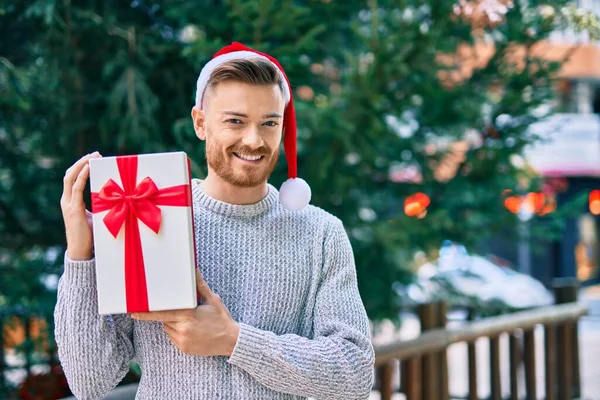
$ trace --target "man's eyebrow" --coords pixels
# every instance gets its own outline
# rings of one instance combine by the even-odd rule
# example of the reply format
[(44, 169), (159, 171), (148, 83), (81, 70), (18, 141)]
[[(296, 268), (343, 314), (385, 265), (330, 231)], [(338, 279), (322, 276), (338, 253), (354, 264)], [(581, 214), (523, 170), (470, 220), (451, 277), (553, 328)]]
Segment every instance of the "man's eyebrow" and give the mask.
[(248, 118), (249, 117), (245, 114), (240, 112), (232, 111), (222, 111), (221, 114), (224, 115), (231, 115), (246, 118)]
[[(220, 113), (223, 115), (230, 115), (244, 118), (248, 118), (248, 115), (240, 112), (227, 110)], [(262, 116), (266, 119), (271, 118), (282, 118), (282, 114), (278, 113), (274, 112), (276, 113), (272, 113)]]

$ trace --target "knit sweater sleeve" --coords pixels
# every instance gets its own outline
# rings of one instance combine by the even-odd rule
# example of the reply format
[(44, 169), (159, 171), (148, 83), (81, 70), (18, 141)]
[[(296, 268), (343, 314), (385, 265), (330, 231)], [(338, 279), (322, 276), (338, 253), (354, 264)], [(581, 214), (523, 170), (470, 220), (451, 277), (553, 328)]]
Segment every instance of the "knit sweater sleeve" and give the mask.
[(128, 371), (134, 352), (132, 341), (133, 321), (128, 315), (100, 316), (98, 312), (95, 272), (95, 261), (72, 261), (65, 256), (65, 265), (64, 272), (59, 281), (57, 302), (54, 313), (56, 342), (58, 347), (58, 355), (73, 394), (79, 399), (97, 399), (104, 398), (122, 379)]
[(229, 362), (247, 372), (263, 385), (280, 392), (326, 400), (331, 399), (368, 399), (374, 379), (374, 353), (371, 341), (368, 319), (358, 291), (356, 273), (352, 248), (341, 221), (337, 219), (331, 225), (324, 244), (323, 276), (316, 297), (313, 325), (314, 334), (311, 339), (292, 334), (279, 335), (240, 323), (240, 334)]

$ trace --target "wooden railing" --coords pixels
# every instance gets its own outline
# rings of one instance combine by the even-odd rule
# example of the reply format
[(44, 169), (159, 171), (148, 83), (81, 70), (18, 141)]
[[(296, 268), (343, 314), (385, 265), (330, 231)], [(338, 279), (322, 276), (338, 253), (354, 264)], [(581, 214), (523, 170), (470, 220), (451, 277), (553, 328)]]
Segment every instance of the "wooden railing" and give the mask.
[[(377, 389), (381, 392), (381, 400), (390, 400), (397, 386), (406, 396), (408, 400), (449, 400), (448, 365), (446, 351), (451, 344), (467, 342), (469, 382), (468, 400), (478, 399), (477, 388), (477, 352), (475, 341), (480, 338), (489, 338), (489, 360), (491, 399), (502, 399), (500, 361), (500, 335), (509, 334), (510, 400), (518, 398), (517, 370), (523, 365), (525, 370), (525, 387), (528, 399), (537, 399), (538, 391), (536, 385), (536, 362), (534, 328), (540, 325), (544, 326), (545, 372), (545, 399), (572, 399), (580, 396), (579, 352), (577, 320), (588, 312), (586, 308), (577, 302), (578, 286), (572, 282), (563, 282), (555, 286), (556, 305), (473, 321), (458, 327), (446, 327), (447, 305), (443, 302), (435, 302), (421, 305), (418, 310), (422, 333), (415, 339), (376, 346)], [(52, 365), (58, 364), (55, 349), (49, 349), (47, 357), (33, 361), (33, 345), (26, 346), (24, 350), (25, 365), (17, 367), (5, 365), (5, 326), (9, 319), (19, 318), (22, 324), (24, 339), (28, 344), (33, 340), (32, 323), (40, 314), (24, 309), (19, 311), (13, 310), (0, 310), (0, 396), (11, 391), (4, 379), (4, 372), (13, 368), (24, 368), (28, 377), (34, 364), (39, 362)], [(393, 385), (395, 360), (400, 360), (400, 380), (399, 385)], [(522, 346), (517, 332), (523, 332)], [(524, 354), (521, 358), (521, 346)]]
[[(390, 400), (397, 389), (406, 395), (407, 400), (449, 400), (448, 365), (446, 351), (451, 344), (467, 342), (469, 400), (478, 399), (477, 386), (478, 369), (475, 341), (480, 338), (489, 338), (490, 399), (501, 400), (500, 335), (509, 334), (510, 400), (519, 398), (518, 370), (524, 363), (526, 399), (537, 399), (535, 342), (534, 329), (541, 324), (544, 328), (544, 356), (545, 399), (552, 400), (556, 399), (569, 400), (580, 396), (579, 352), (577, 323), (580, 317), (587, 313), (587, 308), (577, 302), (578, 284), (571, 281), (562, 281), (555, 286), (556, 305), (512, 313), (471, 322), (455, 328), (446, 326), (447, 305), (443, 302), (428, 303), (417, 307), (422, 331), (416, 339), (395, 342), (376, 347), (377, 388), (381, 393), (381, 400)], [(400, 385), (393, 385), (395, 360), (400, 360)], [(517, 332), (523, 332), (523, 357), (521, 357), (521, 344)]]

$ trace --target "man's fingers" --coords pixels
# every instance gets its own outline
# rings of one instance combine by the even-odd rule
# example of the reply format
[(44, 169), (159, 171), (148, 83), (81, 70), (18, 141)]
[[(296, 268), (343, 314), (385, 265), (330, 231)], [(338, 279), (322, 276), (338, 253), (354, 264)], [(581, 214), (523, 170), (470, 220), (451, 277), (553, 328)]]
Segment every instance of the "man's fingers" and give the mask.
[(170, 322), (176, 322), (181, 320), (181, 313), (177, 311), (156, 311), (152, 312), (134, 313), (130, 315), (133, 319), (145, 321)]
[(166, 333), (168, 337), (170, 342), (175, 346), (178, 347), (178, 344), (176, 338), (178, 337), (177, 335), (177, 331), (166, 323), (164, 323), (163, 326)]
[(200, 295), (205, 302), (210, 304), (214, 303), (216, 297), (204, 279), (200, 272), (196, 267), (195, 271), (196, 275), (196, 285), (198, 294)]
[(86, 219), (90, 227), (93, 227), (93, 213), (91, 212), (86, 209), (85, 211), (86, 213)]
[(166, 332), (170, 337), (176, 336), (177, 332), (177, 330), (169, 325), (169, 323), (164, 323), (163, 325)]
[(72, 198), (79, 198), (83, 202), (83, 192), (85, 188), (89, 174), (89, 163), (84, 165), (79, 174), (72, 188)]
[(65, 185), (69, 184), (72, 186), (84, 165), (89, 161), (89, 159), (98, 154), (98, 152), (93, 152), (95, 153), (88, 154), (82, 157), (69, 168), (66, 172), (64, 177), (64, 181)]
[(99, 152), (94, 152), (94, 153), (86, 155), (81, 158), (66, 171), (63, 181), (64, 183), (63, 193), (63, 197), (66, 201), (70, 201), (74, 184), (83, 166), (87, 164), (90, 158), (99, 156)]

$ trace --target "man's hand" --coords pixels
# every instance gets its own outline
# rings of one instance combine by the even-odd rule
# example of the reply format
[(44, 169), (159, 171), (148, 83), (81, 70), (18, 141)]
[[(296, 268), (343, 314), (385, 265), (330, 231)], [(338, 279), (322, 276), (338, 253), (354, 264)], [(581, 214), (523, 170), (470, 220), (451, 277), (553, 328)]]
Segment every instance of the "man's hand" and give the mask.
[(92, 258), (93, 250), (92, 225), (91, 213), (85, 209), (85, 204), (83, 198), (83, 194), (89, 175), (89, 159), (101, 157), (100, 153), (96, 152), (83, 157), (70, 167), (66, 172), (64, 178), (64, 182), (63, 193), (60, 201), (65, 227), (67, 243), (67, 256), (73, 260), (87, 260)]
[(171, 342), (178, 348), (185, 353), (202, 356), (231, 356), (239, 335), (239, 325), (232, 319), (230, 314), (218, 295), (214, 294), (198, 270), (196, 269), (197, 290), (202, 299), (202, 304), (194, 309), (169, 311), (160, 311), (144, 313), (137, 313), (130, 315), (135, 319), (145, 321), (155, 321), (162, 322), (165, 330)]

